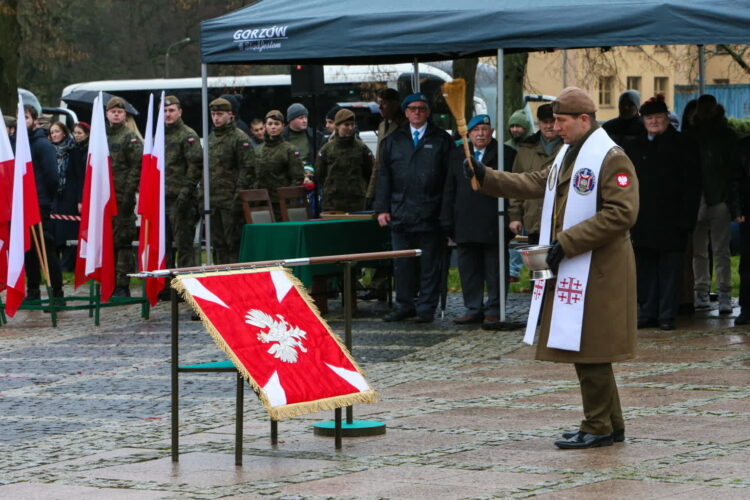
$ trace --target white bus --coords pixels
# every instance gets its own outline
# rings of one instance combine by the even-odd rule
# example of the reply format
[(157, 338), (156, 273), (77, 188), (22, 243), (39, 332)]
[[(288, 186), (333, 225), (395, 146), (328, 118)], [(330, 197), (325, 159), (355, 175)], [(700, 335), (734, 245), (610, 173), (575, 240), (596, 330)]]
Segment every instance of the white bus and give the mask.
[[(393, 65), (324, 66), (325, 92), (316, 97), (316, 128), (322, 128), (326, 112), (336, 104), (348, 107), (356, 113), (360, 136), (373, 149), (376, 139), (374, 133), (381, 118), (377, 107), (374, 103), (377, 90), (387, 87), (397, 89), (403, 98), (411, 93), (413, 69), (412, 64), (397, 64)], [(121, 80), (94, 81), (73, 84), (63, 88), (61, 106), (71, 108), (84, 120), (90, 118), (90, 106), (64, 103), (65, 96), (75, 91), (104, 91), (124, 98), (141, 113), (136, 119), (141, 128), (145, 127), (149, 93), (163, 90), (178, 97), (183, 107), (183, 121), (201, 134), (201, 78)], [(253, 118), (263, 118), (268, 110), (277, 109), (285, 113), (288, 106), (295, 101), (303, 102), (309, 109), (312, 104), (311, 99), (292, 99), (290, 89), (291, 77), (287, 75), (259, 75), (255, 76), (225, 76), (208, 78), (209, 101), (224, 94), (233, 94), (242, 96), (239, 117), (249, 124)], [(447, 129), (451, 128), (450, 113), (439, 89), (443, 82), (452, 80), (448, 74), (427, 64), (419, 64), (419, 74), (421, 91), (427, 94), (433, 104), (433, 120), (440, 126)], [(483, 100), (475, 97), (475, 114), (486, 113), (487, 107)]]

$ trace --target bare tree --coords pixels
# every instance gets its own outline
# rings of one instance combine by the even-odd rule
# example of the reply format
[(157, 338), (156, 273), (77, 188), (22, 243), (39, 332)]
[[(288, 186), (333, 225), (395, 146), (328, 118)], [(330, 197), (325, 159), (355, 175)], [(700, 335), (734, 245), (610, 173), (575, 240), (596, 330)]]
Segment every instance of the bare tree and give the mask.
[(17, 102), (17, 80), (20, 40), (17, 13), (17, 0), (4, 0), (0, 4), (0, 45), (1, 49), (0, 54), (0, 108), (5, 114), (14, 115)]

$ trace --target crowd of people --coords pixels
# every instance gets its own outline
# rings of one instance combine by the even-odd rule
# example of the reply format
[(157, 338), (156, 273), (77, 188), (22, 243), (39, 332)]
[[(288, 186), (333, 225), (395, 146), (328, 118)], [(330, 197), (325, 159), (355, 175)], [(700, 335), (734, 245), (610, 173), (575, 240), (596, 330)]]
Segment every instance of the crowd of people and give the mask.
[[(382, 115), (375, 154), (358, 138), (354, 112), (337, 106), (328, 111), (322, 131), (310, 126), (308, 109), (301, 103), (292, 103), (284, 113), (274, 109), (247, 124), (238, 117), (239, 99), (228, 94), (210, 102), (212, 128), (208, 139), (213, 248), (216, 263), (237, 262), (243, 216), (238, 198), (239, 190), (265, 188), (269, 192), (276, 218), (280, 218), (277, 187), (305, 185), (313, 212), (375, 210), (379, 224), (391, 228), (393, 249), (422, 248), (421, 258), (394, 261), (395, 307), (383, 320), (398, 321), (413, 317), (419, 322), (431, 322), (438, 302), (446, 243), (456, 247), (465, 312), (454, 320), (457, 324), (499, 322), (499, 242), (496, 198), (472, 190), (464, 176), (462, 143), (432, 123), (430, 99), (420, 92), (403, 98), (393, 89), (382, 89), (376, 98)], [(640, 209), (630, 235), (635, 252), (638, 289), (638, 326), (674, 330), (677, 313), (710, 306), (710, 284), (715, 273), (719, 313), (731, 314), (730, 221), (742, 222), (750, 206), (750, 138), (739, 139), (728, 126), (723, 107), (709, 94), (689, 103), (680, 120), (659, 95), (642, 103), (638, 91), (628, 90), (619, 96), (619, 116), (601, 126), (633, 162), (639, 183)], [(38, 126), (38, 110), (25, 106), (54, 297), (63, 297), (61, 272), (74, 270), (78, 223), (58, 216), (79, 216), (90, 125), (79, 121), (71, 131), (61, 122), (53, 122), (47, 130)], [(169, 95), (165, 100), (166, 144), (166, 200), (169, 266), (195, 266), (194, 231), (202, 213), (202, 146), (198, 134), (183, 123), (179, 98)], [(114, 96), (106, 105), (107, 131), (118, 209), (114, 224), (117, 283), (114, 296), (129, 296), (129, 273), (134, 270), (135, 206), (144, 141), (123, 99)], [(531, 174), (549, 168), (564, 142), (550, 103), (538, 107), (536, 133), (523, 109), (515, 111), (509, 119), (501, 152), (489, 115), (477, 115), (468, 123), (469, 149), (474, 159), (494, 170), (502, 153), (506, 172)], [(508, 198), (506, 241), (523, 234), (532, 245), (540, 241), (542, 200)], [(750, 264), (743, 258), (739, 316), (735, 323), (746, 324), (750, 315)], [(28, 300), (39, 300), (39, 269), (35, 252), (28, 252)], [(505, 277), (514, 282), (520, 270), (518, 255), (506, 246)], [(365, 298), (385, 298), (385, 278), (380, 270), (373, 276), (374, 292)], [(743, 222), (741, 230), (742, 249), (750, 247), (750, 231)], [(6, 116), (6, 125), (13, 136), (16, 119)]]

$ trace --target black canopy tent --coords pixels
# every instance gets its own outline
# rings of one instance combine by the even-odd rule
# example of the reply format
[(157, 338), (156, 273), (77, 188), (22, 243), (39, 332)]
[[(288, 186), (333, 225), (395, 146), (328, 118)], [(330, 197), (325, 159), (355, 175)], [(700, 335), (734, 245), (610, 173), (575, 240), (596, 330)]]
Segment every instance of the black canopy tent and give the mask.
[[(207, 65), (260, 63), (353, 64), (440, 60), (496, 54), (500, 62), (505, 52), (625, 45), (747, 43), (750, 38), (750, 2), (722, 0), (530, 0), (523, 2), (504, 0), (431, 1), (383, 0), (376, 2), (354, 2), (343, 0), (260, 0), (244, 8), (201, 23), (201, 49), (203, 88), (203, 137), (208, 137)], [(503, 117), (503, 64), (498, 64), (497, 117)], [(204, 147), (204, 209), (209, 212), (208, 150)], [(504, 244), (504, 199), (499, 199), (500, 245)], [(210, 264), (210, 218), (206, 215), (206, 254)], [(498, 142), (504, 142), (504, 126), (497, 128)], [(505, 307), (501, 300), (501, 320), (505, 320)], [(504, 280), (501, 276), (501, 294), (505, 295)], [(504, 269), (504, 255), (501, 251), (501, 269)], [(499, 170), (504, 168), (499, 154)]]

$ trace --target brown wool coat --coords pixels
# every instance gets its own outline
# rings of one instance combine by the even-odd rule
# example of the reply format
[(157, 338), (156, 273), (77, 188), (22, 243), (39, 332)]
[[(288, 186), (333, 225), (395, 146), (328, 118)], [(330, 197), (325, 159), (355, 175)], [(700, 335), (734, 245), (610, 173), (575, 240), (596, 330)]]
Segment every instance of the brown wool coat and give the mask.
[[(539, 138), (534, 142), (523, 142), (520, 146), (512, 168), (513, 173), (519, 173), (540, 171), (550, 166), (554, 160), (561, 146), (557, 146), (552, 155), (547, 156)], [(509, 221), (521, 221), (527, 234), (539, 234), (543, 199), (509, 199)]]
[[(580, 352), (547, 348), (556, 280), (547, 280), (536, 354), (537, 360), (578, 363), (604, 363), (622, 361), (633, 358), (635, 354), (637, 315), (635, 262), (629, 232), (636, 220), (639, 206), (638, 183), (632, 163), (620, 148), (613, 148), (607, 155), (601, 168), (597, 191), (597, 213), (592, 217), (566, 230), (562, 230), (565, 209), (572, 172), (576, 172), (575, 161), (571, 168), (564, 168), (558, 180), (556, 199), (556, 222), (552, 237), (559, 240), (566, 255), (572, 257), (593, 250), (584, 307), (583, 327)], [(538, 172), (517, 174), (487, 170), (481, 189), (484, 194), (521, 199), (543, 198), (550, 167)], [(617, 180), (619, 174), (628, 175), (628, 186), (619, 186)]]

